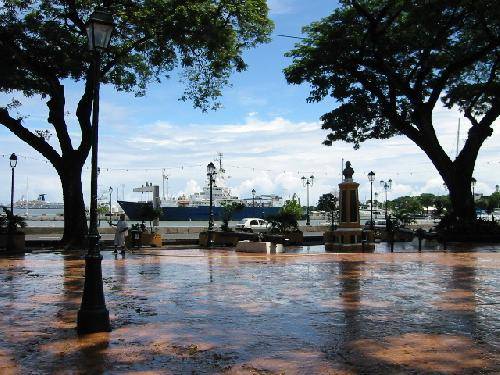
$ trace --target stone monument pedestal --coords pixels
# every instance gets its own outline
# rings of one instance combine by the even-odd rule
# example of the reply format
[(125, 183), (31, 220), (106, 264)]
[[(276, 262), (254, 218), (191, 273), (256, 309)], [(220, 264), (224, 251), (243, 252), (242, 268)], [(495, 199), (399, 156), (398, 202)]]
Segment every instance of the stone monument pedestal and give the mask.
[(324, 236), (325, 244), (325, 250), (331, 252), (373, 252), (375, 248), (373, 232), (362, 228), (360, 224), (359, 207), (358, 190), (359, 184), (353, 181), (352, 176), (354, 172), (348, 160), (344, 172), (343, 170), (344, 181), (339, 184), (340, 204), (340, 223), (337, 230), (325, 232)]

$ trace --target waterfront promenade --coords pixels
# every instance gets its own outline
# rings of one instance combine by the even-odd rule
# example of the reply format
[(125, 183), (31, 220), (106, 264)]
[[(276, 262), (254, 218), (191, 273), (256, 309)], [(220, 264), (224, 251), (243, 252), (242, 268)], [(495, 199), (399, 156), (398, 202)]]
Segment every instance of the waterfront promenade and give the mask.
[(267, 256), (244, 255), (225, 250), (145, 249), (120, 257), (104, 251), (103, 274), (106, 299), (114, 331), (78, 337), (74, 328), (82, 291), (84, 262), (80, 253), (39, 252), (0, 259), (0, 374), (86, 373), (233, 374), (416, 374), (459, 374), (496, 373), (500, 365), (499, 320), (500, 254), (495, 252), (465, 253), (345, 254), (290, 254)]

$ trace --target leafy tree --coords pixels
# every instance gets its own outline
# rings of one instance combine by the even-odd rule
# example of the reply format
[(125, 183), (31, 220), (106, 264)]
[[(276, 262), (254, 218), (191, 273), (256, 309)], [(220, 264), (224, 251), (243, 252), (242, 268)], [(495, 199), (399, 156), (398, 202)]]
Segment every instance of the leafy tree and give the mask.
[(493, 209), (498, 208), (500, 208), (500, 192), (495, 192), (491, 194), (489, 198), (490, 201), (492, 206), (493, 206)]
[(295, 220), (299, 220), (302, 218), (303, 214), (303, 210), (301, 206), (299, 201), (295, 199), (290, 199), (292, 200), (287, 200), (281, 209), (280, 212), (295, 217)]
[[(109, 213), (109, 209), (110, 209), (109, 205), (104, 203), (99, 203), (97, 207), (98, 223), (99, 226), (100, 224), (101, 218)], [(108, 219), (111, 220), (111, 217)]]
[(331, 222), (332, 230), (334, 229), (335, 211), (337, 208), (338, 196), (332, 193), (327, 193), (322, 195), (321, 195), (318, 202), (317, 209), (329, 212), (331, 217)]
[(322, 194), (319, 198), (318, 202), (317, 207), (318, 210), (327, 211), (331, 211), (336, 209), (336, 203), (339, 199), (332, 193), (325, 193), (327, 194)]
[[(428, 1), (344, 0), (331, 15), (306, 27), (307, 37), (287, 54), (294, 62), (284, 71), (287, 81), (296, 85), (307, 81), (313, 86), (308, 101), (320, 101), (329, 96), (336, 98), (340, 105), (321, 117), (323, 129), (329, 130), (325, 144), (329, 145), (338, 140), (353, 142), (356, 149), (366, 139), (385, 139), (398, 135), (405, 135), (425, 152), (447, 185), (455, 218), (464, 223), (476, 219), (470, 183), (478, 153), (483, 143), (493, 132), (493, 123), (500, 113), (499, 81), (498, 77), (500, 32), (500, 8), (494, 0)], [(441, 99), (447, 108), (458, 107), (471, 124), (467, 140), (457, 157), (453, 161), (444, 151), (437, 135), (432, 116), (437, 103)]]
[(221, 202), (222, 210), (221, 215), (223, 223), (222, 222), (221, 229), (224, 231), (228, 231), (230, 230), (229, 226), (229, 222), (232, 218), (235, 212), (240, 211), (246, 206), (242, 203), (240, 202), (223, 202), (222, 204)]
[(295, 194), (294, 197), (290, 200), (285, 201), (284, 205), (277, 214), (267, 216), (266, 219), (271, 225), (270, 232), (273, 233), (288, 233), (300, 231), (299, 230), (298, 220), (302, 219), (303, 214), (303, 210), (301, 206), (299, 201), (295, 199)]
[(270, 224), (270, 233), (278, 233), (282, 234), (287, 233), (291, 233), (299, 231), (298, 221), (297, 220), (297, 216), (294, 212), (288, 211), (283, 211), (283, 210), (273, 215), (269, 215), (266, 219)]
[[(3, 0), (0, 6), (0, 93), (20, 92), (26, 97), (36, 96), (47, 100), (48, 121), (54, 129), (59, 144), (54, 147), (42, 136), (31, 130), (28, 122), (19, 112), (20, 101), (0, 104), (0, 123), (46, 158), (56, 170), (61, 180), (65, 207), (64, 243), (72, 242), (75, 246), (82, 243), (87, 227), (81, 181), (82, 168), (90, 150), (92, 141), (91, 117), (93, 92), (93, 60), (87, 46), (85, 23), (96, 4), (88, 1), (62, 0)], [(228, 1), (224, 0), (150, 0), (146, 2), (137, 0), (108, 1), (103, 4), (111, 8), (115, 21), (115, 30), (109, 52), (103, 55), (100, 76), (103, 84), (112, 84), (117, 90), (132, 91), (143, 96), (148, 82), (167, 78), (170, 71), (177, 69), (181, 72), (186, 88), (180, 99), (193, 101), (194, 106), (202, 109), (217, 108), (217, 99), (233, 71), (243, 71), (246, 67), (242, 55), (243, 51), (267, 40), (273, 24), (267, 17), (268, 9), (265, 0)], [(76, 110), (76, 116), (81, 132), (80, 140), (71, 138), (67, 121), (68, 117), (64, 84), (69, 81), (82, 81), (84, 88)]]
[(27, 224), (24, 218), (20, 216), (13, 214), (11, 210), (7, 209), (6, 207), (2, 207), (2, 208), (6, 216), (0, 216), (0, 233), (16, 233), (21, 228), (25, 228)]
[(422, 193), (418, 198), (420, 202), (426, 209), (426, 213), (427, 215), (429, 214), (428, 210), (429, 206), (433, 205), (434, 201), (435, 201), (436, 197), (434, 194), (428, 193)]
[(415, 216), (421, 214), (423, 210), (422, 205), (417, 197), (403, 196), (391, 201), (389, 205), (393, 211), (393, 215), (397, 222), (403, 226), (410, 224), (415, 221)]

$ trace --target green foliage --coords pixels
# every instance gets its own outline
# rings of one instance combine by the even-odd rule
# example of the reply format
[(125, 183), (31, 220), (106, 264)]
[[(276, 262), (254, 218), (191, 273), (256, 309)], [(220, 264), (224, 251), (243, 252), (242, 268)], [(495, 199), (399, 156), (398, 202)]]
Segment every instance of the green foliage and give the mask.
[(434, 213), (435, 218), (440, 218), (447, 214), (447, 213), (451, 212), (451, 205), (450, 198), (447, 196), (437, 196), (434, 202), (434, 205), (436, 209)]
[[(146, 2), (137, 0), (112, 1), (110, 9), (114, 17), (115, 27), (109, 52), (103, 55), (104, 82), (112, 84), (119, 90), (129, 91), (134, 90), (143, 95), (148, 82), (168, 78), (168, 73), (178, 67), (187, 86), (182, 98), (193, 100), (195, 106), (205, 109), (218, 97), (232, 72), (245, 70), (246, 66), (242, 58), (243, 51), (266, 41), (274, 25), (267, 17), (268, 9), (265, 0), (229, 1), (201, 0), (150, 0)], [(0, 3), (0, 36), (2, 51), (0, 58), (0, 91), (20, 90), (27, 95), (37, 94), (50, 95), (54, 79), (86, 80), (92, 56), (88, 50), (85, 23), (98, 2), (80, 1), (50, 1), (6, 0)]]
[(286, 217), (291, 216), (289, 217), (294, 217), (296, 221), (301, 219), (303, 215), (303, 210), (298, 201), (298, 200), (293, 199), (291, 200), (287, 200), (279, 212), (285, 214)]
[(303, 212), (302, 208), (299, 202), (295, 198), (287, 200), (283, 206), (277, 214), (267, 216), (266, 219), (270, 224), (271, 227), (270, 230), (271, 233), (288, 233), (295, 232), (299, 231), (298, 220), (302, 218)]
[[(460, 217), (471, 218), (475, 216), (472, 197), (463, 195), (469, 187), (478, 153), (483, 143), (493, 132), (492, 124), (500, 114), (498, 59), (500, 32), (500, 8), (495, 0), (422, 1), (418, 0), (398, 1), (376, 0), (343, 0), (331, 15), (304, 28), (307, 37), (286, 55), (294, 60), (284, 72), (287, 81), (292, 84), (309, 83), (312, 87), (307, 101), (316, 102), (332, 97), (338, 102), (334, 109), (322, 116), (322, 128), (328, 131), (324, 144), (329, 145), (338, 140), (353, 143), (355, 148), (368, 139), (385, 139), (399, 135), (405, 135), (423, 150), (443, 177), (452, 197), (453, 211)], [(456, 105), (470, 122), (471, 128), (462, 150), (453, 162), (441, 145), (433, 123), (433, 111), (440, 98), (448, 109)]]
[(14, 232), (12, 233), (18, 232), (19, 229), (26, 227), (26, 222), (24, 218), (20, 216), (12, 214), (10, 210), (4, 207), (3, 208), (5, 215), (0, 216), (0, 232)]
[(328, 211), (332, 211), (336, 209), (338, 200), (337, 196), (331, 193), (325, 193), (327, 194), (322, 194), (319, 198), (317, 206), (317, 210)]
[(223, 208), (221, 214), (223, 223), (221, 226), (222, 231), (230, 231), (229, 224), (229, 222), (232, 218), (235, 212), (240, 211), (246, 206), (242, 203), (238, 202), (222, 202), (221, 205)]
[(418, 197), (403, 196), (396, 199), (390, 202), (389, 205), (392, 209), (394, 218), (399, 225), (403, 226), (415, 222), (415, 216), (423, 213), (423, 207)]
[[(293, 58), (293, 64), (284, 70), (287, 82), (297, 84), (308, 82), (313, 86), (308, 101), (319, 101), (331, 95), (342, 103), (333, 110), (322, 116), (323, 128), (331, 131), (324, 143), (329, 145), (337, 139), (354, 143), (356, 148), (367, 139), (383, 139), (403, 133), (418, 143), (414, 135), (425, 136), (415, 110), (428, 99), (431, 110), (443, 92), (446, 106), (457, 105), (463, 110), (479, 116), (485, 114), (498, 104), (498, 97), (493, 92), (498, 89), (498, 78), (495, 73), (497, 59), (499, 30), (498, 25), (499, 14), (497, 2), (492, 0), (470, 1), (404, 1), (366, 0), (362, 1), (342, 1), (340, 6), (331, 15), (304, 28), (307, 38), (286, 55)], [(422, 141), (427, 143), (433, 141), (429, 136)]]
[(485, 211), (486, 213), (491, 214), (493, 213), (495, 209), (499, 207), (500, 203), (500, 193), (494, 193), (490, 196), (484, 196), (475, 202), (476, 207)]
[(282, 210), (280, 212), (274, 215), (269, 215), (266, 219), (270, 225), (269, 233), (280, 234), (291, 233), (299, 231), (298, 225), (297, 216), (295, 212)]
[(110, 209), (109, 204), (101, 203), (99, 205), (98, 203), (97, 210), (98, 216), (104, 216), (109, 213)]
[(428, 215), (428, 212), (427, 208), (433, 205), (436, 198), (437, 197), (433, 194), (429, 193), (422, 193), (418, 198), (423, 207), (426, 208), (426, 212)]

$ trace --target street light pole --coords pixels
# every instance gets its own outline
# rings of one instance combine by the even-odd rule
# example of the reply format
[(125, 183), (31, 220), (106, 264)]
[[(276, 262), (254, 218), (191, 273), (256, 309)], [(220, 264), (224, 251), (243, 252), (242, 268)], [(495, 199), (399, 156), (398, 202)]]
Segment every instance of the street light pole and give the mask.
[(96, 8), (92, 14), (86, 26), (89, 42), (89, 48), (93, 55), (93, 77), (92, 132), (91, 179), (90, 223), (88, 238), (89, 242), (88, 251), (85, 257), (85, 280), (81, 306), (78, 312), (77, 325), (77, 331), (81, 334), (97, 332), (107, 332), (111, 331), (109, 312), (106, 308), (103, 287), (101, 262), (102, 258), (99, 247), (99, 234), (97, 228), (97, 196), (98, 158), (98, 131), (99, 109), (100, 69), (100, 52), (108, 47), (113, 27), (113, 19), (111, 13), (103, 8)]
[(15, 214), (14, 213), (13, 211), (14, 207), (14, 179), (15, 175), (14, 170), (17, 165), (17, 156), (13, 152), (9, 158), (11, 170), (11, 192), (10, 207), (11, 215)]
[(11, 170), (11, 184), (10, 215), (10, 219), (8, 223), (7, 232), (7, 251), (13, 251), (13, 241), (12, 236), (15, 229), (12, 220), (13, 220), (14, 212), (14, 179), (15, 173), (14, 175), (14, 170), (17, 165), (17, 157), (13, 152), (9, 158)]
[(254, 189), (252, 189), (252, 206), (255, 207), (255, 200), (256, 190)]
[(373, 210), (373, 183), (375, 179), (375, 174), (372, 170), (368, 173), (368, 177), (370, 184), (370, 229), (372, 230), (374, 229)]
[(380, 183), (385, 192), (385, 219), (387, 222), (388, 214), (388, 210), (387, 193), (392, 187), (392, 179), (389, 179), (387, 182), (382, 180), (381, 179)]
[(307, 200), (306, 215), (306, 225), (309, 226), (310, 224), (309, 202), (309, 187), (313, 185), (314, 180), (314, 176), (312, 174), (311, 176), (307, 178), (303, 176), (301, 179), (303, 183), (303, 186), (306, 187)]
[(110, 185), (109, 190), (109, 218), (111, 222), (112, 212), (112, 197), (113, 189)]
[(214, 226), (213, 203), (213, 187), (214, 179), (216, 175), (216, 169), (214, 164), (211, 161), (207, 166), (207, 176), (209, 180), (209, 213), (208, 234), (207, 243), (210, 248), (212, 244), (212, 233)]

